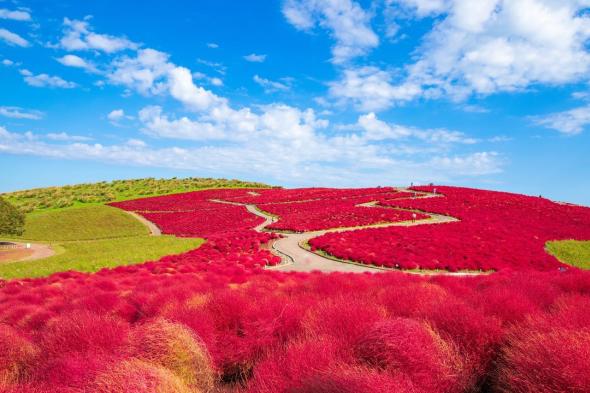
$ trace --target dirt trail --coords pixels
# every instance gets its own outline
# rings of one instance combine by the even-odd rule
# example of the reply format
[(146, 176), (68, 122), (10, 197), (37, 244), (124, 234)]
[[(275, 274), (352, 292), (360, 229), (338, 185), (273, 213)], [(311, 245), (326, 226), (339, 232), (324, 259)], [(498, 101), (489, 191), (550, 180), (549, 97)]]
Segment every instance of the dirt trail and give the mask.
[(161, 236), (162, 234), (161, 230), (152, 222), (148, 220), (144, 217), (132, 211), (122, 210), (132, 216), (138, 220), (148, 228), (152, 236)]
[(16, 244), (20, 247), (16, 250), (25, 250), (28, 252), (23, 253), (24, 257), (7, 261), (0, 262), (1, 263), (10, 263), (24, 261), (30, 261), (49, 257), (55, 255), (55, 251), (51, 247), (49, 244), (37, 243), (29, 243), (31, 248), (27, 249), (26, 246), (27, 242), (14, 242), (10, 242)]
[[(272, 252), (281, 257), (282, 261), (280, 265), (266, 268), (271, 270), (306, 272), (316, 271), (329, 272), (346, 272), (363, 273), (368, 272), (372, 273), (399, 270), (336, 260), (310, 251), (306, 246), (310, 239), (332, 232), (343, 232), (357, 229), (376, 228), (382, 228), (394, 226), (408, 226), (445, 223), (459, 221), (453, 217), (431, 213), (427, 213), (430, 217), (426, 219), (378, 224), (355, 227), (346, 227), (300, 233), (281, 233), (284, 237), (273, 242), (272, 247)], [(253, 229), (260, 232), (266, 231), (266, 227), (277, 221), (277, 218), (258, 209), (256, 205), (218, 200), (210, 200), (213, 202), (244, 206), (252, 213), (266, 220)], [(429, 274), (441, 274), (461, 276), (482, 274), (474, 272), (437, 272), (415, 271), (403, 271), (407, 273), (424, 275)], [(387, 207), (377, 206), (377, 200), (357, 205), (362, 207), (373, 208), (391, 208)], [(416, 198), (426, 198), (437, 197), (440, 195), (421, 192), (416, 192)], [(399, 187), (398, 191), (414, 192), (413, 191)]]

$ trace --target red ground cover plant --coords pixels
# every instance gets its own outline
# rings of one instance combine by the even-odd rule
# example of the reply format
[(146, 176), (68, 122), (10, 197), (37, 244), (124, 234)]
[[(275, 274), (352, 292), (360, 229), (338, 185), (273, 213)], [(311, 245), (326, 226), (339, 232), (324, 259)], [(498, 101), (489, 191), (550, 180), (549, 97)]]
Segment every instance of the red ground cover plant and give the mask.
[(590, 208), (556, 203), (542, 198), (498, 192), (449, 187), (419, 187), (418, 190), (432, 192), (436, 188), (439, 197), (394, 199), (380, 202), (383, 206), (413, 209), (452, 216), (461, 221), (434, 225), (424, 225), (404, 228), (396, 227), (361, 230), (343, 233), (332, 233), (310, 240), (312, 248), (323, 250), (337, 257), (364, 263), (407, 269), (480, 270), (555, 270), (564, 266), (557, 259), (545, 252), (545, 243), (550, 240), (573, 239), (581, 240), (590, 239)]
[[(282, 273), (261, 268), (277, 257), (259, 247), (274, 235), (242, 230), (217, 232), (216, 228), (199, 249), (142, 264), (102, 270), (94, 275), (75, 272), (58, 273), (46, 278), (0, 281), (0, 393), (97, 392), (250, 392), (349, 393), (404, 392), (590, 392), (588, 354), (590, 350), (590, 321), (587, 310), (590, 305), (590, 273), (572, 269), (565, 271), (505, 271), (478, 277), (424, 277), (395, 272), (375, 274)], [(235, 222), (237, 229), (250, 226)]]
[(414, 219), (413, 212), (385, 208), (356, 206), (359, 204), (370, 201), (370, 197), (366, 198), (336, 199), (328, 200), (323, 199), (316, 201), (297, 203), (281, 203), (260, 205), (261, 210), (280, 217), (278, 221), (268, 226), (269, 229), (303, 232), (334, 228), (362, 226), (384, 223), (407, 221), (429, 218), (424, 214), (417, 214)]

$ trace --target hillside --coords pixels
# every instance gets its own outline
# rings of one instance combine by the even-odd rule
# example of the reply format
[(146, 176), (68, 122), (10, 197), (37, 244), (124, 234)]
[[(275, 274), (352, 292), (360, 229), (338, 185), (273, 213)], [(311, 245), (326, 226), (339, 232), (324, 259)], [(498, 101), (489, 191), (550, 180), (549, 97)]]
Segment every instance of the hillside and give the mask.
[(39, 210), (101, 204), (144, 197), (162, 195), (214, 188), (267, 188), (271, 186), (261, 183), (236, 180), (191, 177), (187, 178), (156, 179), (152, 178), (125, 180), (117, 180), (109, 182), (87, 183), (72, 185), (42, 188), (11, 192), (2, 194), (5, 198), (24, 212), (30, 212), (34, 210)]

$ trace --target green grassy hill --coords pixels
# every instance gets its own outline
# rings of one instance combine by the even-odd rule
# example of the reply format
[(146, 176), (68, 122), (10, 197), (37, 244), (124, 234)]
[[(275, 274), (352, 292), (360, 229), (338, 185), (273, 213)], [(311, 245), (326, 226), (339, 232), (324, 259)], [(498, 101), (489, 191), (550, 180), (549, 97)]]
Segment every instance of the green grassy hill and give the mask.
[(148, 260), (156, 260), (163, 256), (185, 252), (198, 247), (203, 243), (203, 239), (178, 238), (173, 236), (151, 236), (147, 227), (135, 218), (124, 211), (109, 206), (98, 205), (28, 213), (23, 235), (11, 240), (49, 243), (56, 252), (54, 256), (37, 260), (0, 263), (0, 277), (5, 279), (46, 276), (56, 272), (71, 270), (86, 272), (93, 272), (105, 268), (144, 262)]
[(109, 202), (133, 199), (144, 197), (171, 194), (213, 188), (269, 188), (270, 186), (260, 183), (235, 180), (204, 178), (176, 178), (166, 179), (144, 178), (146, 179), (119, 180), (108, 182), (91, 183), (34, 189), (7, 193), (2, 194), (7, 200), (25, 212), (31, 212), (35, 210), (41, 210), (90, 205), (104, 204)]
[(269, 188), (265, 184), (233, 180), (204, 178), (166, 179), (147, 178), (34, 189), (2, 194), (6, 199), (23, 211), (27, 212), (24, 233), (20, 236), (4, 240), (49, 243), (57, 255), (37, 260), (0, 263), (0, 279), (46, 276), (56, 272), (71, 270), (94, 272), (104, 268), (131, 264), (158, 259), (162, 256), (181, 253), (198, 247), (203, 243), (203, 239), (178, 238), (173, 236), (150, 236), (148, 227), (126, 212), (104, 204), (110, 202), (214, 188)]

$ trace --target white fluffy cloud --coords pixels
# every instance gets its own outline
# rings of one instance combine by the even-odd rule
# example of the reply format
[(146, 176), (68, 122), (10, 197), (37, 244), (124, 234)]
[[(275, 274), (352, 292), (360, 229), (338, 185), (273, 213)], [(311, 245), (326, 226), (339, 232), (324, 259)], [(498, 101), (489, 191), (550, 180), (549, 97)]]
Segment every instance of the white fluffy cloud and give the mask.
[(169, 72), (174, 66), (168, 60), (170, 55), (153, 49), (140, 49), (134, 57), (126, 56), (114, 60), (111, 66), (111, 70), (106, 77), (112, 84), (123, 85), (140, 93), (145, 95), (150, 94), (157, 94), (166, 89), (165, 80)]
[[(483, 95), (524, 90), (536, 85), (560, 85), (589, 80), (590, 71), (590, 56), (587, 45), (590, 38), (590, 17), (586, 11), (590, 3), (578, 0), (507, 0), (388, 0), (385, 12), (392, 31), (398, 31), (398, 19), (434, 17), (432, 30), (426, 34), (412, 57), (416, 60), (397, 70), (347, 66), (342, 73), (341, 79), (330, 84), (330, 95), (338, 100), (351, 103), (361, 110), (384, 110), (402, 102), (419, 98), (434, 98), (449, 97), (454, 100), (463, 100), (472, 95)], [(303, 27), (308, 20), (302, 17), (299, 24)]]
[(261, 63), (265, 61), (267, 56), (268, 55), (262, 54), (258, 54), (252, 53), (250, 54), (242, 57), (247, 61), (250, 62), (256, 62)]
[(73, 82), (67, 81), (58, 76), (52, 76), (44, 73), (35, 75), (28, 70), (24, 69), (19, 71), (23, 77), (24, 81), (29, 85), (35, 87), (40, 87), (59, 88), (70, 89), (79, 86)]
[(90, 62), (76, 55), (68, 54), (56, 59), (60, 63), (64, 65), (69, 67), (80, 68), (86, 70), (90, 72), (97, 72), (96, 66)]
[(28, 41), (19, 35), (8, 30), (3, 28), (0, 28), (0, 40), (2, 40), (8, 44), (9, 45), (14, 46), (27, 47), (31, 44)]
[(581, 133), (586, 126), (590, 124), (590, 104), (562, 112), (553, 113), (545, 116), (531, 118), (535, 123), (544, 127), (556, 130), (564, 134), (573, 135)]
[(379, 39), (370, 26), (371, 15), (360, 6), (356, 1), (348, 0), (286, 0), (283, 6), (283, 13), (287, 20), (299, 30), (309, 31), (318, 25), (330, 32), (336, 42), (332, 49), (332, 61), (338, 64), (343, 63), (355, 57), (363, 55), (379, 44)]
[(36, 110), (30, 110), (18, 107), (12, 106), (0, 106), (0, 115), (5, 117), (19, 119), (39, 120), (43, 118), (44, 113)]
[(125, 38), (102, 34), (98, 34), (92, 31), (87, 20), (73, 20), (66, 18), (64, 20), (64, 35), (60, 41), (60, 46), (65, 49), (70, 51), (83, 50), (93, 50), (102, 51), (106, 53), (113, 53), (128, 49), (137, 49), (139, 45)]
[(434, 13), (444, 14), (444, 18), (426, 37), (419, 51), (419, 60), (408, 68), (408, 78), (423, 87), (427, 94), (437, 95), (442, 94), (461, 99), (471, 94), (490, 94), (502, 91), (512, 91), (526, 88), (534, 84), (562, 84), (587, 79), (590, 68), (590, 55), (585, 44), (590, 37), (590, 18), (584, 11), (588, 6), (587, 2), (572, 0), (555, 1), (551, 0), (513, 0), (509, 1), (493, 0), (476, 1), (464, 0), (434, 2), (431, 7), (427, 7), (424, 1), (411, 0), (402, 2), (415, 5), (417, 16)]
[(338, 81), (329, 83), (329, 92), (330, 96), (343, 103), (351, 103), (358, 109), (362, 111), (373, 111), (386, 109), (392, 106), (397, 102), (408, 101), (413, 99), (420, 95), (422, 91), (420, 85), (410, 82), (398, 85), (392, 84), (392, 75), (388, 72), (372, 66), (345, 69), (342, 73), (342, 78)]
[(30, 21), (31, 19), (30, 13), (26, 11), (22, 10), (16, 10), (0, 9), (0, 19), (8, 19), (18, 21)]

